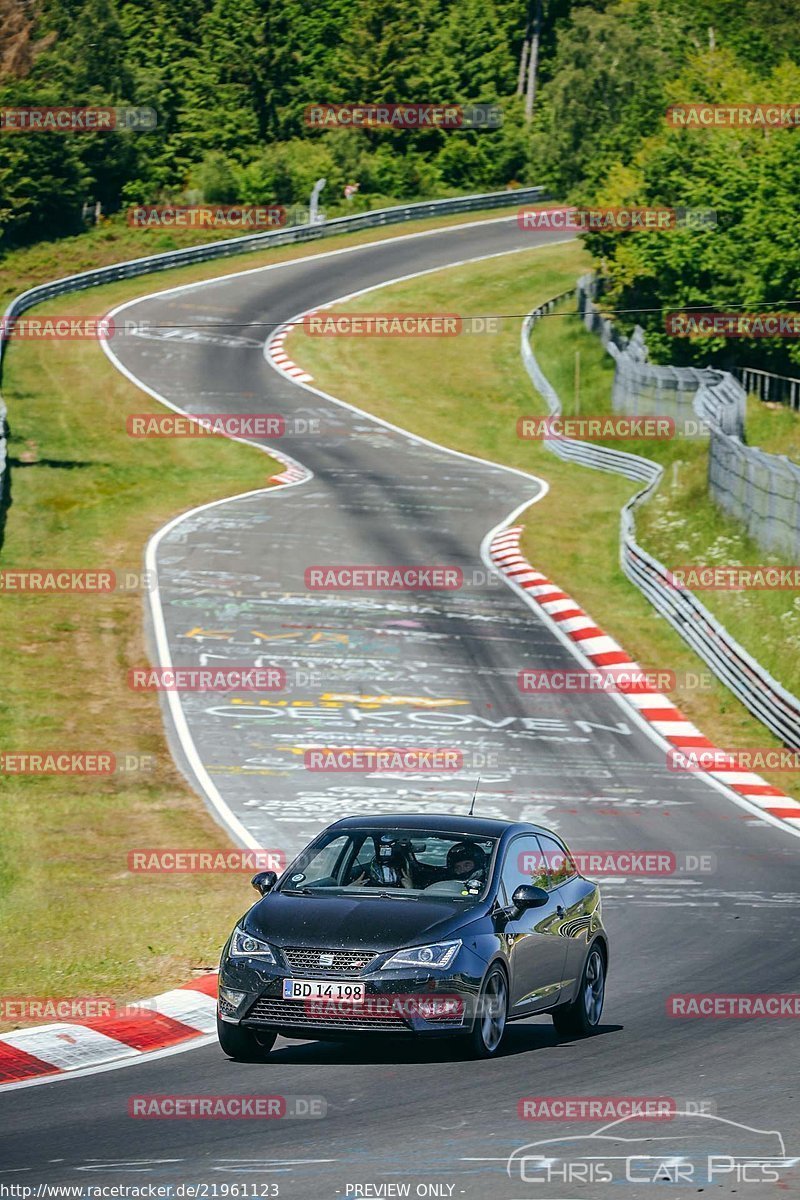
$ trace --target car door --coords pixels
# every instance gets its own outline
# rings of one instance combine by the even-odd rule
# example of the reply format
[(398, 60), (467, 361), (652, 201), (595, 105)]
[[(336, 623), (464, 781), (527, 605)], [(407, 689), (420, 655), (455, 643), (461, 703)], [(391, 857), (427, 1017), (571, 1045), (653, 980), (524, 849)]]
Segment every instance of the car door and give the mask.
[[(559, 902), (546, 861), (536, 837), (532, 835), (519, 835), (508, 845), (501, 873), (501, 889), (509, 919), (504, 931), (508, 943), (511, 972), (511, 993), (510, 1016), (532, 1013), (551, 1006), (559, 997), (566, 959), (566, 942), (560, 935)], [(516, 888), (523, 884), (540, 886), (548, 892), (548, 903), (544, 906), (516, 912), (511, 899)]]
[(564, 982), (565, 1000), (574, 992), (582, 973), (586, 957), (587, 941), (593, 929), (599, 906), (599, 889), (579, 874), (569, 851), (558, 839), (541, 833), (538, 837), (558, 901), (557, 910), (560, 934), (565, 944), (566, 952)]

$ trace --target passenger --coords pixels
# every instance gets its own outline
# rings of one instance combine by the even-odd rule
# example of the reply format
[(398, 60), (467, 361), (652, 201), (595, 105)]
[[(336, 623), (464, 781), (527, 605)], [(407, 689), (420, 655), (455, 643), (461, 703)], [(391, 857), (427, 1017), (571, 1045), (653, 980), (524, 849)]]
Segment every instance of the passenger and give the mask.
[(487, 857), (484, 850), (474, 842), (460, 842), (451, 847), (447, 856), (447, 877), (463, 883), (479, 883), (482, 887), (486, 882)]

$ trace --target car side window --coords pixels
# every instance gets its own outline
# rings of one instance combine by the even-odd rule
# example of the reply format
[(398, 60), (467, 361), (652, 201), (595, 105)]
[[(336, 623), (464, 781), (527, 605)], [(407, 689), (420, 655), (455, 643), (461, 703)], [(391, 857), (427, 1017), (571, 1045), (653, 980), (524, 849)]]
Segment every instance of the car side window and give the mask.
[(543, 861), (549, 873), (551, 882), (549, 886), (557, 887), (575, 875), (577, 871), (574, 861), (565, 846), (554, 838), (544, 834), (538, 834), (538, 840), (541, 847)]
[(548, 888), (550, 883), (545, 859), (537, 839), (534, 835), (522, 835), (512, 841), (507, 850), (501, 874), (501, 881), (507, 904), (511, 904), (512, 893), (521, 885), (533, 885)]

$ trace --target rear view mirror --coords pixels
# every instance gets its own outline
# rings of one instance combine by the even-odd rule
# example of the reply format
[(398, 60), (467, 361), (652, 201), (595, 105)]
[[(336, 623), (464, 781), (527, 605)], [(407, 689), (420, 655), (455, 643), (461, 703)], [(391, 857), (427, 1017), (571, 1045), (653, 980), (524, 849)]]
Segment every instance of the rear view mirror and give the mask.
[(516, 888), (511, 899), (517, 909), (522, 910), (541, 907), (549, 902), (549, 893), (544, 889), (534, 885), (523, 884)]
[(252, 886), (263, 896), (272, 890), (277, 882), (278, 876), (276, 872), (271, 870), (260, 872), (253, 876), (251, 882)]

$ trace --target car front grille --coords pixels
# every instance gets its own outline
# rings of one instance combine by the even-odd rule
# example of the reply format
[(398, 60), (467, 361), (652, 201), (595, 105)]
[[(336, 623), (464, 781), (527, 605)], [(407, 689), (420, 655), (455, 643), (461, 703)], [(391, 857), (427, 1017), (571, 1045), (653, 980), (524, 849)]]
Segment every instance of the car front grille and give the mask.
[(344, 1030), (387, 1030), (408, 1031), (409, 1025), (399, 1016), (381, 1014), (356, 1016), (329, 1014), (313, 1016), (305, 1002), (260, 997), (246, 1015), (246, 1021), (257, 1021), (285, 1027), (326, 1028), (338, 1028)]
[(332, 975), (357, 976), (362, 974), (377, 956), (373, 951), (339, 950), (327, 950), (323, 948), (306, 948), (280, 947), (282, 953), (294, 973), (309, 972), (314, 977)]

